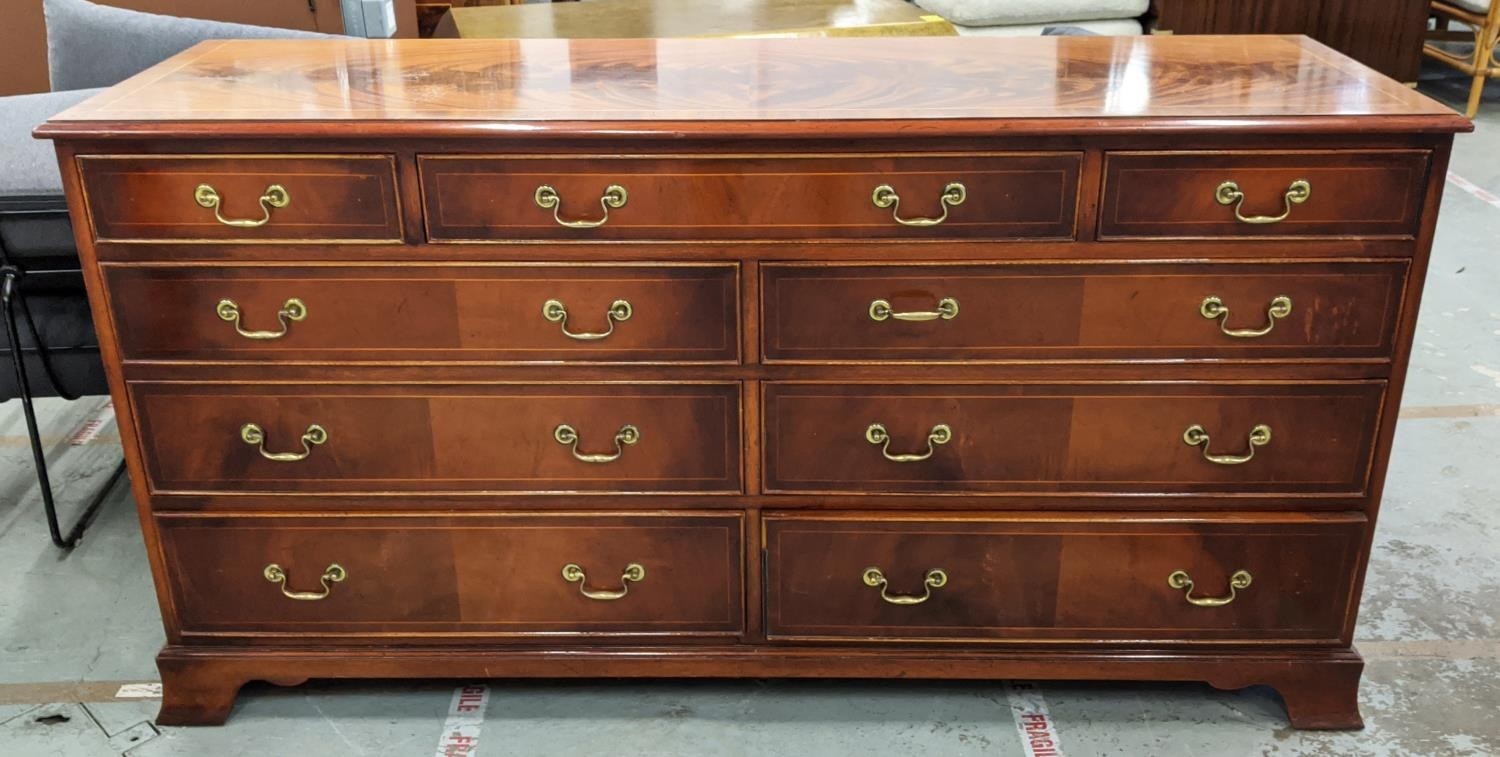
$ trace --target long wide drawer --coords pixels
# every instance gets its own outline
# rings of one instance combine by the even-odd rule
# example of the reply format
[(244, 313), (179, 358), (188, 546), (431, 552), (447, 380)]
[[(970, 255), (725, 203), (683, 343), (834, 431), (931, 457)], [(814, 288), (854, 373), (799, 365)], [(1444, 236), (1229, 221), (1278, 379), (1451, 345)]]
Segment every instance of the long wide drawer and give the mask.
[(435, 242), (540, 239), (595, 240), (622, 239), (740, 239), (849, 237), (1062, 239), (1074, 237), (1081, 152), (1058, 153), (993, 153), (962, 155), (852, 155), (807, 157), (780, 155), (712, 157), (618, 156), (557, 157), (428, 155), (419, 157), (428, 239)]
[(743, 626), (742, 517), (739, 513), (643, 515), (550, 513), (458, 516), (238, 517), (157, 516), (174, 606), (185, 634), (267, 635), (370, 634), (421, 638), (423, 634), (488, 635), (736, 634)]
[(124, 358), (131, 360), (362, 361), (432, 360), (530, 362), (736, 362), (739, 356), (738, 269), (736, 265), (533, 265), (381, 266), (104, 266)]
[(1419, 227), (1430, 153), (1424, 150), (1317, 151), (1111, 152), (1105, 158), (1103, 197), (1099, 213), (1099, 237), (1216, 238), (1264, 236), (1313, 237), (1349, 236), (1412, 237)]
[(1342, 635), (1367, 524), (1360, 516), (1164, 517), (1025, 515), (994, 517), (968, 514), (931, 517), (808, 516), (767, 514), (764, 520), (767, 632), (772, 639), (823, 638), (847, 641), (1027, 641), (1081, 643), (1142, 641), (1227, 642), (1336, 642)]
[(159, 492), (739, 492), (741, 487), (739, 386), (733, 383), (619, 384), (340, 385), (198, 384), (129, 382), (152, 489)]
[(766, 361), (973, 360), (1129, 360), (1323, 358), (1389, 358), (1408, 267), (1407, 261), (1267, 264), (1195, 264), (835, 265), (769, 264), (762, 266), (763, 344)]
[(387, 155), (278, 156), (232, 155), (152, 155), (144, 156), (80, 156), (78, 160), (94, 234), (103, 241), (324, 242), (399, 242), (402, 237), (394, 157)]
[(764, 479), (767, 492), (1123, 493), (1258, 494), (1309, 493), (1356, 496), (1364, 494), (1385, 386), (1383, 381), (1286, 383), (1156, 383), (903, 385), (772, 382), (764, 385)]

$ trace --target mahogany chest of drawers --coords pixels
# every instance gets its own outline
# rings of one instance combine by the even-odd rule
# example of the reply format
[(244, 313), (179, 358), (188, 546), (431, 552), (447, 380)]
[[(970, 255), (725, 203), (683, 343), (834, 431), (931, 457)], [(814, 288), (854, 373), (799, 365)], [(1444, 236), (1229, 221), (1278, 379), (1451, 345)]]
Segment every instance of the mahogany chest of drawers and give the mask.
[(664, 41), (230, 42), (203, 44), (52, 120), (38, 134), (57, 141), (167, 632), (161, 723), (221, 723), (244, 682), (360, 677), (791, 676), (1185, 680), (1278, 687), (1296, 727), (1355, 727), (1361, 661), (1351, 641), (1452, 135), (1470, 125), (1441, 106), (1304, 38), (1113, 38)]

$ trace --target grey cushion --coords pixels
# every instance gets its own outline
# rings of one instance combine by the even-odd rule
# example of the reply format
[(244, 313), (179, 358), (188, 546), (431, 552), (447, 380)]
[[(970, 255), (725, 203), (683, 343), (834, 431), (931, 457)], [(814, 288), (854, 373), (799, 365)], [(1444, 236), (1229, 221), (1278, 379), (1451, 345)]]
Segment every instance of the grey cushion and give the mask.
[(1489, 9), (1490, 0), (1446, 0), (1450, 3), (1459, 7), (1476, 13), (1483, 14), (1487, 13)]
[(62, 196), (62, 186), (52, 142), (34, 139), (31, 134), (34, 128), (59, 112), (101, 91), (97, 88), (70, 91), (0, 97), (0, 154), (5, 158), (0, 163), (0, 202), (15, 198)]
[(1144, 14), (1149, 7), (1149, 0), (916, 0), (917, 5), (955, 24), (974, 27), (1032, 24), (1047, 24), (1088, 20), (1132, 18)]
[(51, 86), (54, 91), (110, 86), (202, 41), (214, 39), (249, 38), (325, 38), (333, 36), (319, 33), (151, 14), (99, 5), (82, 0), (43, 0), (47, 31)]

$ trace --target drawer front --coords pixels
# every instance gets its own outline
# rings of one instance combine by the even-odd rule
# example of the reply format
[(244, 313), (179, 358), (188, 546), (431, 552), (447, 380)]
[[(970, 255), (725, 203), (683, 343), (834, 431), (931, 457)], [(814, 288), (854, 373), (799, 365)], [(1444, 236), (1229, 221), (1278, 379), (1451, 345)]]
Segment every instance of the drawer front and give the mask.
[(764, 354), (767, 361), (974, 360), (1084, 360), (1334, 358), (1389, 358), (1408, 266), (1407, 261), (1296, 264), (980, 265), (868, 266), (763, 265)]
[(95, 236), (102, 241), (186, 241), (285, 242), (302, 241), (397, 242), (402, 239), (394, 159), (390, 156), (158, 156), (79, 156), (78, 161)]
[(158, 517), (174, 602), (185, 634), (498, 634), (502, 635), (736, 633), (743, 627), (742, 516), (736, 513), (655, 515), (527, 514), (454, 517), (381, 516), (313, 517)]
[(422, 267), (391, 266), (215, 267), (105, 266), (105, 274), (126, 360), (364, 361), (433, 360), (529, 362), (732, 362), (738, 361), (738, 267), (733, 265), (667, 266), (595, 266), (503, 265)]
[(765, 490), (803, 492), (899, 493), (903, 492), (1115, 494), (1182, 493), (1192, 494), (1299, 493), (1357, 496), (1364, 494), (1385, 383), (1367, 382), (1235, 385), (1202, 383), (1047, 385), (846, 385), (774, 383), (765, 384)]
[[(428, 238), (434, 242), (539, 239), (593, 240), (628, 239), (975, 238), (1073, 238), (1081, 155), (1077, 152), (946, 156), (728, 157), (618, 157), (540, 158), (464, 156), (424, 156), (419, 158)], [(879, 206), (874, 197), (882, 185), (890, 188)], [(895, 215), (918, 225), (899, 224)], [(921, 223), (942, 217), (942, 223)]]
[(1419, 227), (1430, 152), (1417, 150), (1370, 151), (1118, 152), (1106, 155), (1104, 192), (1100, 213), (1099, 237), (1160, 237), (1359, 236), (1412, 237)]
[(841, 640), (1024, 641), (1077, 643), (1151, 641), (1250, 641), (1337, 642), (1349, 609), (1365, 524), (1361, 521), (1288, 516), (1287, 520), (1184, 519), (1156, 520), (1108, 516), (989, 519), (979, 516), (920, 519), (827, 518), (769, 515), (764, 519), (768, 637), (777, 638), (832, 638)]
[(653, 385), (564, 384), (418, 385), (355, 385), (183, 384), (140, 382), (128, 384), (153, 489), (159, 492), (720, 492), (740, 491), (738, 384), (728, 383)]

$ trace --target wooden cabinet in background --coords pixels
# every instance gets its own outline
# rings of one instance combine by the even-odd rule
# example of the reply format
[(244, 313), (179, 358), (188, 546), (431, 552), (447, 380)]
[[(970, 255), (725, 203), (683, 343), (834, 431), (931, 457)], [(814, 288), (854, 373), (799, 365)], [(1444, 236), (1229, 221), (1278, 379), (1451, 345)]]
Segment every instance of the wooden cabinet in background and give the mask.
[(1381, 2), (1366, 0), (1154, 0), (1155, 29), (1178, 34), (1306, 34), (1399, 81), (1412, 83), (1417, 77), (1430, 0), (1388, 0)]

